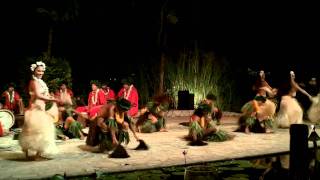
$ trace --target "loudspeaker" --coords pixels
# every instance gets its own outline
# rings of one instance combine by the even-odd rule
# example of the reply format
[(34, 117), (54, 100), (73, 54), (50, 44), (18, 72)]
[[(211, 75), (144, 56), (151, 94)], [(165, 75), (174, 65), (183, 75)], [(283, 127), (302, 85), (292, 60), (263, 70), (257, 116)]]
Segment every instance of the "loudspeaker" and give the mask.
[(178, 109), (180, 110), (184, 110), (188, 109), (188, 103), (189, 95), (189, 91), (178, 91)]
[(188, 106), (188, 110), (193, 110), (194, 108), (194, 94), (189, 94), (188, 99), (188, 104), (187, 102)]
[(194, 108), (194, 94), (189, 94), (189, 91), (178, 91), (178, 109), (181, 110), (193, 110)]

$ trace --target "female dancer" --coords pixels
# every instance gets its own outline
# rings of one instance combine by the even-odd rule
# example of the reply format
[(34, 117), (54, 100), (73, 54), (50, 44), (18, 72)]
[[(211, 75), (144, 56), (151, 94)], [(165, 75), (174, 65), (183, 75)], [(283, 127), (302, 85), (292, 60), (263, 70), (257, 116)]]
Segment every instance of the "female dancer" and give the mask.
[(239, 120), (239, 128), (236, 130), (239, 131), (248, 133), (252, 132), (261, 133), (266, 133), (273, 132), (273, 121), (276, 110), (276, 103), (268, 99), (273, 97), (277, 94), (277, 90), (270, 87), (270, 85), (266, 82), (265, 78), (265, 74), (263, 70), (261, 70), (258, 77), (257, 81), (253, 88), (256, 92), (256, 95), (254, 99), (248, 102), (243, 106), (241, 110), (243, 114), (242, 115)]
[(320, 122), (320, 93), (318, 93), (318, 95), (314, 97), (312, 97), (312, 104), (308, 110), (307, 113), (308, 113), (308, 117), (311, 122), (319, 124)]
[[(55, 142), (55, 131), (54, 122), (58, 117), (58, 109), (56, 104), (60, 101), (49, 95), (49, 90), (46, 84), (42, 79), (46, 66), (43, 62), (39, 61), (31, 65), (31, 70), (33, 74), (32, 78), (29, 84), (29, 92), (30, 96), (29, 105), (28, 109), (25, 112), (25, 119), (22, 131), (19, 137), (19, 143), (23, 151), (28, 159), (30, 159), (29, 154), (29, 150), (37, 152), (34, 160), (38, 160), (47, 159), (42, 155), (57, 153), (57, 148)], [(46, 102), (50, 102), (53, 103), (50, 110), (46, 111)]]
[(276, 122), (278, 123), (278, 127), (283, 128), (289, 128), (291, 124), (302, 124), (303, 122), (303, 111), (295, 97), (298, 90), (299, 91), (310, 98), (308, 99), (312, 100), (312, 96), (300, 87), (295, 81), (295, 73), (292, 71), (290, 71), (290, 75), (289, 86), (284, 91), (285, 94), (281, 97), (280, 108), (276, 118)]

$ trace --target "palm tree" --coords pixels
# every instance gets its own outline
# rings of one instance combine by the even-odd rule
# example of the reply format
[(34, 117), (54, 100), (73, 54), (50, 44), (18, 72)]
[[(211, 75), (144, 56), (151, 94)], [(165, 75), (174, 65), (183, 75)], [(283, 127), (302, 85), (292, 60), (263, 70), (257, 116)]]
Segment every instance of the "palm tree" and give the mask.
[(50, 57), (52, 56), (52, 52), (53, 34), (54, 30), (59, 24), (72, 21), (75, 21), (76, 19), (79, 15), (79, 5), (77, 1), (78, 0), (69, 0), (64, 2), (67, 8), (66, 8), (62, 10), (55, 10), (42, 8), (38, 8), (37, 11), (40, 14), (47, 17), (49, 21), (48, 43), (47, 48), (47, 56)]
[(167, 26), (169, 23), (172, 24), (176, 24), (178, 20), (176, 16), (174, 15), (174, 11), (170, 10), (169, 12), (168, 4), (168, 0), (164, 0), (166, 1), (162, 4), (160, 11), (160, 26), (158, 34), (158, 46), (160, 50), (160, 54), (159, 79), (159, 86), (157, 94), (163, 94), (164, 92), (164, 73), (165, 69), (166, 59), (165, 49), (167, 45), (167, 34), (166, 29), (167, 31)]

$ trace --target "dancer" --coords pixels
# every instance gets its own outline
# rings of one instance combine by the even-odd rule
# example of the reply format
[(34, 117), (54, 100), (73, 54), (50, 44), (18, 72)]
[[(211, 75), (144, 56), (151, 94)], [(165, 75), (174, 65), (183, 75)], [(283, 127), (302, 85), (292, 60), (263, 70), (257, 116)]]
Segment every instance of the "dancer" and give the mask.
[(95, 146), (99, 145), (99, 152), (103, 152), (106, 150), (110, 150), (123, 142), (127, 144), (130, 142), (128, 130), (131, 130), (136, 140), (140, 140), (139, 139), (136, 134), (132, 123), (130, 118), (125, 114), (130, 108), (131, 105), (129, 101), (123, 98), (118, 98), (116, 101), (105, 104), (102, 108), (97, 117), (94, 121), (95, 125), (90, 126), (89, 132), (86, 144), (91, 146)]
[(313, 123), (319, 124), (320, 122), (320, 93), (318, 93), (317, 96), (313, 97), (312, 98), (312, 103), (310, 107), (307, 112), (309, 120)]
[(167, 96), (156, 96), (158, 97), (154, 97), (152, 101), (148, 102), (147, 105), (142, 107), (136, 124), (136, 128), (138, 132), (146, 133), (159, 132), (165, 132), (167, 131), (166, 126), (165, 112), (168, 110), (169, 106), (169, 100)]
[[(56, 103), (59, 103), (60, 101), (52, 96), (49, 96), (49, 90), (46, 84), (42, 79), (46, 66), (43, 62), (39, 61), (31, 65), (31, 70), (33, 74), (32, 78), (29, 84), (29, 93), (30, 95), (29, 106), (25, 113), (25, 119), (22, 131), (19, 137), (19, 143), (23, 151), (28, 159), (30, 159), (29, 150), (37, 152), (34, 160), (41, 160), (46, 159), (46, 155), (57, 153), (58, 150), (55, 143), (55, 131), (54, 122), (55, 117), (58, 117), (58, 109)], [(46, 112), (46, 102), (50, 102), (53, 103), (50, 109)]]
[(208, 104), (211, 108), (211, 119), (216, 122), (217, 125), (220, 125), (220, 121), (222, 117), (223, 114), (222, 113), (221, 109), (218, 108), (215, 103), (216, 103), (217, 98), (214, 94), (210, 93), (208, 95), (207, 93), (205, 100), (202, 101), (202, 103)]
[(65, 112), (69, 114), (71, 117), (72, 113), (74, 104), (73, 101), (73, 93), (71, 89), (67, 88), (66, 83), (64, 82), (62, 82), (58, 91), (55, 92), (55, 97), (59, 99), (60, 99), (60, 103), (58, 104), (59, 110), (59, 120), (61, 121), (65, 120), (62, 118), (62, 114)]
[(276, 120), (278, 127), (283, 128), (289, 128), (291, 124), (302, 124), (303, 122), (303, 111), (301, 107), (296, 99), (296, 94), (298, 91), (305, 95), (311, 100), (312, 100), (312, 96), (299, 86), (295, 81), (295, 73), (292, 71), (290, 71), (290, 77), (289, 81), (283, 90), (284, 94), (281, 98), (280, 107), (279, 111), (277, 115)]
[(259, 133), (269, 133), (273, 132), (274, 124), (274, 118), (276, 110), (276, 102), (274, 98), (277, 93), (277, 89), (272, 89), (265, 79), (265, 74), (263, 70), (261, 70), (258, 77), (256, 82), (253, 88), (256, 92), (254, 99), (246, 103), (241, 109), (242, 114), (238, 122), (239, 126), (237, 131), (248, 133), (252, 132)]
[(191, 140), (190, 146), (191, 145), (207, 145), (202, 141), (210, 141), (219, 142), (233, 139), (235, 135), (232, 135), (224, 131), (217, 128), (212, 120), (212, 119), (208, 117), (211, 116), (211, 108), (208, 104), (204, 103), (201, 103), (194, 112), (192, 116), (190, 117), (189, 130), (188, 139)]
[(85, 134), (82, 130), (83, 128), (82, 124), (74, 119), (73, 114), (67, 113), (69, 112), (64, 111), (63, 113), (62, 111), (62, 119), (56, 126), (56, 131), (57, 137), (63, 139), (63, 140), (67, 140), (71, 138), (79, 138), (80, 140), (84, 140), (85, 138)]

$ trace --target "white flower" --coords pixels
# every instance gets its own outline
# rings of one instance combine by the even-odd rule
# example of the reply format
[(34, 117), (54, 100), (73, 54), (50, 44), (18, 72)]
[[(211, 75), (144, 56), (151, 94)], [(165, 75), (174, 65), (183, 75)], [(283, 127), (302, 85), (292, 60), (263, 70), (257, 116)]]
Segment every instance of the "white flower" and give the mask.
[(30, 66), (31, 71), (34, 71), (37, 66), (36, 64), (31, 64), (31, 68)]
[(290, 71), (290, 73), (291, 77), (295, 77), (295, 75), (294, 71)]
[(31, 71), (34, 71), (38, 66), (42, 66), (45, 72), (46, 67), (45, 63), (44, 63), (41, 61), (37, 61), (36, 64), (31, 64), (31, 68), (30, 66)]
[(37, 66), (42, 66), (44, 69), (45, 71), (46, 67), (46, 66), (44, 62), (40, 61), (36, 62)]

